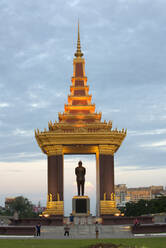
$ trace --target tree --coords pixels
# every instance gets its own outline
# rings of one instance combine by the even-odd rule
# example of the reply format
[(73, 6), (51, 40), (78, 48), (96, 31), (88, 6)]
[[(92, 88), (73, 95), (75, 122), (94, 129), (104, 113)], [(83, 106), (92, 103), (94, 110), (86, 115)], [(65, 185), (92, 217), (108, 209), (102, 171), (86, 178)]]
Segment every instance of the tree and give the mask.
[(149, 214), (152, 214), (166, 212), (166, 197), (164, 196), (162, 197), (157, 198), (150, 200), (139, 200), (137, 203), (133, 202), (128, 202), (126, 205), (124, 212), (126, 216), (137, 216)]
[(20, 197), (16, 197), (9, 205), (9, 209), (8, 207), (7, 213), (10, 215), (14, 215), (15, 211), (16, 213), (17, 211), (19, 218), (26, 218), (37, 217), (37, 215), (33, 210), (33, 206), (31, 202), (26, 198), (22, 197), (24, 196), (18, 196)]

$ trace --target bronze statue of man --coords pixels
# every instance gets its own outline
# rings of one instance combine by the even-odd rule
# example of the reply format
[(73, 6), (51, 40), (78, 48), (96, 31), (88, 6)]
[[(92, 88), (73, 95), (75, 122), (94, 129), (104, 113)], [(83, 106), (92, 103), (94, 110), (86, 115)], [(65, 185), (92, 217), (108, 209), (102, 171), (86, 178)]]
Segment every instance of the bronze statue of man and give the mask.
[(81, 190), (82, 196), (84, 196), (84, 188), (85, 178), (86, 170), (82, 165), (82, 161), (79, 161), (78, 163), (78, 167), (75, 168), (76, 180), (77, 182), (78, 196), (80, 196), (80, 188)]

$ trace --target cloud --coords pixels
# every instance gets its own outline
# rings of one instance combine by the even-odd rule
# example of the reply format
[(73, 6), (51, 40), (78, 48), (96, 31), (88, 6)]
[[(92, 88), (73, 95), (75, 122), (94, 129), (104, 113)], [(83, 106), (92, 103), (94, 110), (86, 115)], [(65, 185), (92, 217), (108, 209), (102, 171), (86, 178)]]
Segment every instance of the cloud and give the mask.
[[(4, 201), (5, 197), (14, 197), (19, 195), (28, 196), (29, 199), (36, 203), (41, 199), (42, 199), (42, 204), (45, 204), (46, 198), (47, 192), (46, 194), (47, 189), (46, 178), (47, 168), (46, 164), (44, 160), (37, 160), (39, 161), (27, 162), (14, 162), (16, 163), (10, 162), (11, 163), (7, 162), (0, 163), (0, 167), (1, 181), (0, 183), (1, 187), (0, 201), (0, 205), (4, 204)], [(36, 200), (33, 196), (33, 194), (36, 194)], [(40, 178), (40, 180), (37, 179)]]
[(158, 118), (161, 120), (166, 120), (166, 115), (162, 115)]
[(24, 158), (28, 159), (27, 158), (33, 159), (34, 162), (34, 159), (37, 160), (37, 158), (41, 156), (41, 153), (31, 153), (31, 154), (27, 152), (21, 152), (23, 153), (15, 154), (15, 158), (19, 159), (23, 158), (26, 159)]
[(27, 59), (23, 62), (20, 64), (20, 68), (26, 69), (27, 68), (33, 67), (38, 64), (42, 62), (43, 60), (47, 59), (49, 55), (45, 52), (41, 53), (40, 53)]
[(5, 108), (11, 106), (9, 105), (11, 104), (7, 103), (3, 102), (5, 103), (0, 103), (0, 108)]
[[(124, 172), (131, 171), (139, 171), (137, 170), (141, 171), (140, 170), (142, 171), (147, 170), (145, 171), (149, 170), (153, 171), (154, 170), (155, 172), (156, 168), (156, 165), (151, 165), (143, 164), (140, 166), (141, 165), (129, 164), (127, 166), (121, 165), (116, 166), (117, 170), (120, 170), (121, 172), (124, 171)], [(163, 169), (165, 166), (165, 164), (163, 165), (158, 164), (157, 166), (159, 169)]]
[[(93, 191), (94, 189), (95, 188), (93, 183), (89, 181), (85, 181), (85, 187), (87, 192)], [(76, 181), (75, 181), (71, 184), (75, 187), (77, 186), (77, 185)]]
[(95, 188), (92, 182), (88, 181), (86, 181), (85, 184), (85, 186), (88, 192), (93, 191)]
[(45, 108), (50, 104), (47, 102), (45, 102), (41, 101), (43, 102), (31, 103), (29, 104), (32, 108), (37, 109), (41, 109)]
[(112, 108), (102, 111), (103, 114), (116, 113), (120, 112), (120, 109), (115, 109), (117, 108), (113, 109)]
[(70, 7), (74, 7), (78, 5), (80, 2), (80, 0), (69, 0), (71, 1), (67, 1), (69, 2), (67, 3)]
[(148, 148), (158, 148), (162, 147), (160, 148), (164, 147), (166, 150), (166, 140), (161, 140), (161, 141), (149, 143), (150, 144), (143, 144), (139, 146), (145, 148), (147, 147)]
[(164, 185), (165, 187), (166, 175), (166, 169), (164, 168), (160, 168), (159, 170), (158, 166), (156, 169), (145, 169), (135, 170), (135, 169), (128, 171), (122, 170), (122, 168), (115, 168), (115, 184), (119, 184), (119, 183), (123, 184), (123, 183), (127, 185), (129, 187), (137, 187), (155, 185)]
[(34, 130), (25, 130), (17, 128), (18, 129), (15, 129), (12, 133), (12, 135), (17, 136), (31, 137), (34, 136)]
[(138, 136), (151, 135), (157, 135), (166, 134), (166, 129), (164, 128), (160, 129), (148, 130), (128, 130), (128, 135), (134, 136)]

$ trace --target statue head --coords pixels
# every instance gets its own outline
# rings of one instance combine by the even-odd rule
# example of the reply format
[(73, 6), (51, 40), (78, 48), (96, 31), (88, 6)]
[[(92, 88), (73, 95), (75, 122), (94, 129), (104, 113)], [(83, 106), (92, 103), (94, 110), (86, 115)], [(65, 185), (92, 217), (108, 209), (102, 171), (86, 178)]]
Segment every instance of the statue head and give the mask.
[(79, 167), (82, 167), (82, 161), (79, 161), (78, 163)]

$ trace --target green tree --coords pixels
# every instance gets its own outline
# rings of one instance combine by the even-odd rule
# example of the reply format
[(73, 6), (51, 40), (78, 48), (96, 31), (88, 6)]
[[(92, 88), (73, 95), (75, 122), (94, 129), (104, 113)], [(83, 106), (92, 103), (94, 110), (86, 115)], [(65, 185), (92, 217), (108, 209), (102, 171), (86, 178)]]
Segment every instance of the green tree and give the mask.
[(9, 205), (9, 209), (8, 207), (7, 213), (10, 215), (14, 215), (15, 211), (16, 213), (17, 211), (19, 218), (27, 218), (36, 217), (37, 215), (33, 210), (33, 206), (31, 202), (26, 198), (23, 197), (23, 196), (20, 196), (16, 197)]
[(166, 212), (166, 197), (164, 196), (162, 197), (157, 198), (150, 200), (141, 200), (136, 203), (135, 202), (131, 202), (127, 203), (125, 208), (124, 210), (125, 216), (137, 216), (149, 214), (152, 214)]

